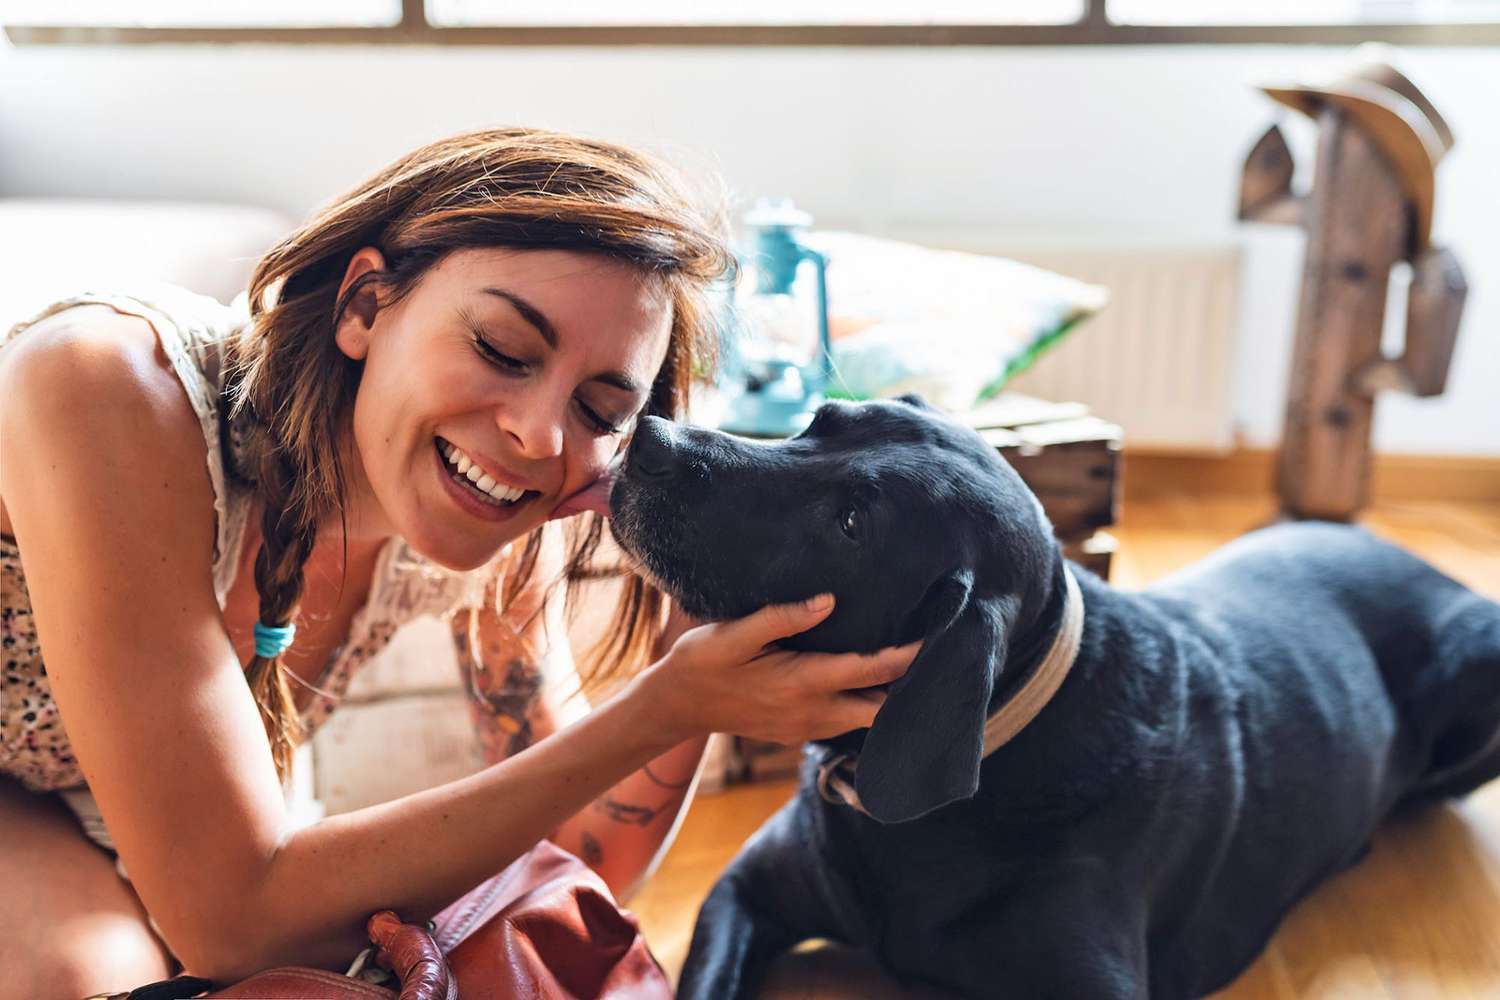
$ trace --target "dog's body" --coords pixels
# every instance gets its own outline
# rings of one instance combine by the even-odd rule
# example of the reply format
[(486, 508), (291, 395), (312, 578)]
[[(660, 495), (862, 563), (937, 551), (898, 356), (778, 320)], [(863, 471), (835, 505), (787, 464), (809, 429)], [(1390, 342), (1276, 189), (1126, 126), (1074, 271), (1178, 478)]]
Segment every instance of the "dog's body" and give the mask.
[[(907, 526), (939, 553), (910, 607), (884, 608), (889, 625), (862, 647), (832, 621), (827, 634), (808, 633), (804, 648), (868, 648), (925, 634), (923, 653), (890, 695), (873, 729), (808, 748), (801, 793), (748, 842), (703, 905), (682, 983), (682, 996), (721, 999), (752, 994), (771, 959), (803, 939), (824, 937), (867, 948), (899, 979), (935, 984), (966, 996), (1064, 999), (1197, 997), (1227, 984), (1256, 956), (1288, 908), (1323, 879), (1358, 860), (1380, 821), (1399, 803), (1465, 792), (1500, 773), (1500, 607), (1358, 527), (1294, 523), (1257, 531), (1143, 593), (1123, 593), (1076, 568), (1085, 611), (1080, 650), (1062, 687), (1028, 727), (980, 763), (971, 723), (1005, 702), (1056, 636), (1066, 599), (1063, 561), (1030, 494), (979, 438), (924, 411), (882, 403), (879, 426), (890, 446), (963, 473), (918, 477), (946, 514), (937, 524), (913, 514)], [(699, 613), (737, 614), (726, 578), (673, 564), (691, 537), (652, 543), (640, 486), (625, 484), (615, 497), (622, 540), (691, 606), (697, 586), (710, 600)], [(787, 453), (705, 437), (672, 445), (705, 461), (707, 473), (770, 461), (760, 478), (772, 485), (787, 463), (818, 466), (819, 433)], [(834, 751), (859, 751), (858, 794), (874, 817), (819, 796), (816, 771)], [(748, 605), (834, 588), (842, 606), (860, 598), (826, 579), (782, 582), (752, 562), (743, 571)], [(909, 572), (909, 554), (887, 551), (876, 560)], [(974, 557), (954, 573), (953, 552)]]

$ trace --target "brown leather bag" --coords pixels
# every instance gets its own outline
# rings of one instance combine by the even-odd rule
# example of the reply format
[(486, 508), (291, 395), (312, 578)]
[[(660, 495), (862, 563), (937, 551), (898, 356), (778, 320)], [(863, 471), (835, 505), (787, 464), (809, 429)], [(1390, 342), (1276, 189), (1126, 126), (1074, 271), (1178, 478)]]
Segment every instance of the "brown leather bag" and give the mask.
[(619, 907), (600, 877), (575, 857), (545, 841), (497, 875), (478, 886), (435, 917), (430, 929), (403, 923), (391, 910), (373, 914), (367, 928), (380, 965), (393, 971), (401, 986), (397, 990), (319, 969), (287, 967), (260, 972), (240, 982), (215, 989), (210, 981), (186, 975), (113, 996), (130, 1000), (184, 1000), (195, 997), (270, 1000), (594, 1000), (667, 1000), (673, 995), (668, 978), (648, 950), (634, 917)]

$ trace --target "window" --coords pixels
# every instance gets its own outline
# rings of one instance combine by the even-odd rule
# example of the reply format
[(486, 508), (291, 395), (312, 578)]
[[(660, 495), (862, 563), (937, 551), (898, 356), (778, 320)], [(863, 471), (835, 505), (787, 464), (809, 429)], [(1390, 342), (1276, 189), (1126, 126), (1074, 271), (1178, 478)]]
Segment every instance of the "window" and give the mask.
[(467, 26), (656, 25), (970, 25), (1069, 24), (1079, 21), (1085, 13), (1085, 0), (926, 0), (925, 4), (905, 0), (720, 0), (708, 4), (683, 0), (558, 0), (545, 4), (518, 3), (513, 0), (426, 0), (427, 21), (434, 25), (449, 27)]
[(0, 29), (19, 44), (180, 43), (216, 42), (573, 45), (661, 44), (678, 45), (1012, 45), (1271, 43), (1351, 44), (1371, 40), (1410, 44), (1500, 45), (1500, 0), (924, 0), (537, 0), (132, 0), (0, 0)]
[(1500, 0), (1216, 0), (1107, 0), (1107, 11), (1110, 21), (1124, 25), (1365, 25), (1421, 25), (1479, 23), (1500, 21)]
[(203, 0), (138, 0), (129, 4), (114, 0), (4, 0), (4, 24), (26, 26), (40, 25), (139, 28), (367, 27), (392, 26), (401, 23), (401, 0), (215, 0), (206, 4)]

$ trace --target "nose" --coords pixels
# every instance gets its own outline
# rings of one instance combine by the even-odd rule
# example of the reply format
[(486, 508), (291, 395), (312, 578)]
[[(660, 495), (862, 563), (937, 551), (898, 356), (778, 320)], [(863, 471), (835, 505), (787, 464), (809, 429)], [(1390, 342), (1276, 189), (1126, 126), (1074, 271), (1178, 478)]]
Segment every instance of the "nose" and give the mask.
[(544, 459), (556, 457), (563, 452), (564, 429), (560, 420), (553, 419), (544, 406), (523, 405), (499, 408), (496, 417), (499, 428), (513, 441), (518, 455), (530, 459)]
[(659, 417), (645, 416), (639, 422), (626, 456), (626, 473), (639, 479), (655, 481), (664, 481), (673, 477), (680, 463), (673, 439), (673, 430), (670, 422)]

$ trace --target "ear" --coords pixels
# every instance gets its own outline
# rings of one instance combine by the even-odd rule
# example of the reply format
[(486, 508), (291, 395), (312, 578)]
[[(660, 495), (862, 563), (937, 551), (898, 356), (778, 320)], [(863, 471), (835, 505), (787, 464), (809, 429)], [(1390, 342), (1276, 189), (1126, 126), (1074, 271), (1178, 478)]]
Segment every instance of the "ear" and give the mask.
[[(363, 360), (368, 353), (378, 303), (375, 286), (367, 282), (355, 295), (338, 319), (335, 329), (335, 342), (344, 354), (354, 360)], [(340, 301), (348, 289), (360, 276), (373, 271), (385, 270), (384, 256), (375, 247), (363, 247), (351, 257), (338, 291)]]
[(895, 397), (896, 401), (902, 402), (915, 408), (931, 411), (937, 410), (919, 394), (915, 393), (907, 393), (899, 396)]
[(891, 823), (912, 820), (950, 802), (972, 796), (977, 789), (985, 721), (996, 669), (1004, 656), (1005, 626), (999, 601), (974, 598), (972, 571), (964, 570), (951, 574), (934, 586), (922, 604), (927, 623), (923, 647), (903, 678), (893, 685), (866, 738), (856, 770), (855, 788), (864, 809), (879, 822)]

